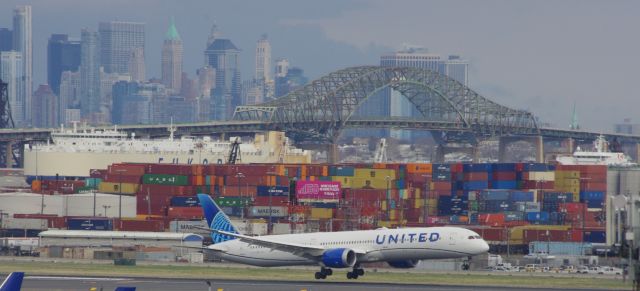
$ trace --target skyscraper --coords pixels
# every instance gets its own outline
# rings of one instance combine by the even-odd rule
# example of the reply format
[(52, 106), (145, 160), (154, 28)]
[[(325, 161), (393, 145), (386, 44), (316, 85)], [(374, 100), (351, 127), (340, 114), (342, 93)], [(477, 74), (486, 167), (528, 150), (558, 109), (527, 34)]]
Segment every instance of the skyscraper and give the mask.
[(271, 79), (271, 46), (265, 33), (260, 40), (258, 40), (256, 47), (255, 58), (256, 66), (255, 79), (260, 80), (264, 80), (267, 84)]
[(212, 119), (217, 120), (225, 120), (231, 118), (236, 106), (241, 105), (241, 98), (240, 94), (242, 85), (240, 80), (239, 59), (240, 50), (228, 39), (224, 39), (216, 38), (205, 51), (206, 64), (214, 69), (216, 81), (211, 103), (211, 109)]
[(442, 74), (450, 77), (464, 85), (468, 87), (468, 70), (469, 62), (463, 59), (457, 55), (450, 55), (447, 60), (442, 61), (441, 66), (438, 71)]
[(13, 49), (13, 31), (7, 28), (0, 28), (0, 51), (9, 51)]
[(91, 118), (91, 114), (94, 113), (100, 112), (100, 72), (99, 67), (100, 55), (98, 49), (98, 33), (83, 29), (81, 33), (81, 43), (80, 88), (81, 98), (80, 103), (82, 118)]
[(132, 81), (140, 82), (144, 82), (146, 77), (146, 73), (144, 55), (144, 48), (140, 47), (136, 47), (138, 48), (134, 48), (131, 54), (131, 58), (129, 62), (129, 72), (131, 76)]
[(60, 90), (60, 85), (62, 72), (67, 71), (77, 71), (80, 65), (81, 47), (80, 42), (70, 40), (67, 34), (52, 34), (48, 41), (47, 52), (47, 81), (54, 93), (59, 96)]
[(34, 103), (33, 111), (38, 113), (33, 115), (33, 127), (48, 128), (57, 127), (60, 121), (59, 116), (59, 103), (58, 98), (49, 85), (46, 84), (40, 85), (33, 95)]
[(178, 32), (175, 26), (175, 23), (172, 17), (171, 22), (166, 34), (162, 49), (162, 58), (161, 62), (162, 80), (163, 84), (169, 89), (179, 93), (181, 89), (183, 54), (183, 45)]
[(13, 22), (13, 49), (21, 53), (22, 55), (22, 63), (23, 67), (22, 71), (24, 80), (22, 84), (24, 92), (24, 125), (29, 125), (32, 117), (32, 94), (33, 90), (32, 81), (32, 74), (33, 66), (32, 62), (33, 58), (32, 49), (32, 11), (30, 5), (25, 5), (23, 6), (19, 6), (14, 9)]
[(22, 56), (21, 52), (11, 51), (0, 52), (0, 79), (8, 85), (7, 92), (13, 120), (16, 127), (24, 126), (24, 105), (25, 91), (23, 72), (24, 68)]
[(131, 58), (132, 51), (136, 48), (142, 47), (144, 50), (145, 44), (145, 34), (144, 23), (124, 22), (113, 21), (111, 22), (102, 22), (99, 24), (100, 54), (100, 64), (103, 66), (106, 73), (121, 73), (119, 74), (129, 73), (129, 62)]
[[(79, 121), (79, 116), (75, 119), (75, 111), (80, 110), (80, 101), (81, 97), (80, 93), (81, 89), (81, 81), (80, 72), (64, 71), (61, 76), (60, 90), (59, 99), (59, 112), (60, 122), (63, 123), (68, 124), (72, 121)], [(74, 119), (67, 119), (66, 117), (70, 115), (66, 114), (68, 110), (74, 110)]]

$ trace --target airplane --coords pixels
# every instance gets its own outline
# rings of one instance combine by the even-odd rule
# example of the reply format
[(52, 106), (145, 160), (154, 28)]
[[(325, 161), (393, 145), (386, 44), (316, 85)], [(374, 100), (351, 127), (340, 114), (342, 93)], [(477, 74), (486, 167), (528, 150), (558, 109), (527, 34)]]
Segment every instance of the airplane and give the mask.
[[(25, 273), (23, 272), (12, 272), (6, 277), (4, 281), (0, 286), (0, 291), (20, 291), (21, 289)], [(114, 291), (136, 291), (136, 287), (117, 287)], [(96, 290), (96, 288), (92, 288), (92, 290)]]
[(24, 276), (24, 272), (12, 272), (6, 277), (4, 281), (0, 286), (0, 291), (20, 291), (22, 283)]
[[(332, 268), (353, 269), (347, 273), (347, 279), (355, 279), (365, 274), (362, 263), (379, 262), (383, 261), (395, 268), (415, 268), (420, 260), (468, 258), (488, 252), (489, 246), (478, 234), (468, 229), (453, 227), (400, 228), (396, 229), (381, 228), (372, 230), (329, 232), (257, 236), (257, 237), (240, 234), (229, 219), (208, 194), (197, 194), (211, 233), (213, 244), (203, 249), (217, 254), (221, 259), (232, 262), (264, 267), (307, 265), (320, 265), (320, 271), (315, 273), (315, 279), (325, 279), (333, 274)], [(464, 262), (463, 269), (469, 269), (468, 261)]]

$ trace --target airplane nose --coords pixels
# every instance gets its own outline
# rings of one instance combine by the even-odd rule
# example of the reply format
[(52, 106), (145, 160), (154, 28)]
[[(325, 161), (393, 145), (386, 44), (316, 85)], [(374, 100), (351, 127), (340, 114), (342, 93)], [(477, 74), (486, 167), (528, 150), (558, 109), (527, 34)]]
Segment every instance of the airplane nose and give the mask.
[(489, 250), (489, 246), (485, 240), (482, 240), (481, 245), (481, 252), (484, 253), (488, 252)]

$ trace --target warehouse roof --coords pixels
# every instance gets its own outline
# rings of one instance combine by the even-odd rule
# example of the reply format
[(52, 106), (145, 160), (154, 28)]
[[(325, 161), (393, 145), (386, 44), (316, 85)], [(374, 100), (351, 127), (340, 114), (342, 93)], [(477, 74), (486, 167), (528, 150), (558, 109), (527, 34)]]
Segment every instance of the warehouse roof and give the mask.
[(165, 240), (188, 241), (202, 241), (203, 237), (199, 235), (190, 233), (151, 232), (116, 231), (99, 231), (77, 230), (48, 230), (46, 231), (40, 232), (39, 236), (47, 238), (70, 238), (119, 239), (157, 240)]

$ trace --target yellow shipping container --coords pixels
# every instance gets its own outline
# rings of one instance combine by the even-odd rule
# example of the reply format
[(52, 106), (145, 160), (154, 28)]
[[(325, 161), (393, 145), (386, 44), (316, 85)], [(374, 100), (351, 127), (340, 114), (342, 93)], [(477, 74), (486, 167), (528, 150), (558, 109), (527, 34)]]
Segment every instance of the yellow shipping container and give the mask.
[(312, 219), (329, 219), (333, 217), (333, 209), (331, 208), (311, 208), (311, 215), (310, 215)]
[(406, 165), (407, 169), (407, 173), (418, 173), (423, 174), (432, 173), (432, 164), (426, 163), (409, 163)]
[(559, 179), (561, 180), (556, 180), (555, 183), (556, 186), (580, 186), (580, 180), (578, 179)]
[(333, 181), (342, 183), (341, 184), (341, 188), (352, 188), (352, 184), (353, 178), (348, 176), (332, 176), (331, 179)]
[(123, 194), (128, 194), (132, 195), (136, 193), (137, 192), (139, 188), (139, 184), (127, 183), (120, 183), (114, 182), (116, 183), (108, 182), (101, 182), (99, 186), (99, 191), (102, 192), (106, 193)]
[(301, 176), (307, 176), (308, 170), (307, 171), (307, 166), (303, 165), (302, 166), (301, 164), (300, 169)]
[(425, 200), (423, 199), (415, 199), (414, 206), (413, 208), (419, 209), (424, 207), (425, 203)]
[(382, 210), (386, 210), (387, 208), (387, 202), (386, 200), (382, 200), (380, 204), (380, 209)]
[(387, 176), (390, 177), (391, 180), (395, 180), (396, 176), (395, 170), (391, 169), (355, 169), (354, 178), (369, 178), (380, 179), (384, 181)]
[(555, 174), (554, 172), (528, 172), (528, 180), (539, 181), (553, 181), (556, 179)]
[(389, 188), (390, 189), (394, 189), (395, 180), (389, 180), (388, 183), (386, 179), (371, 178), (354, 178), (352, 181), (352, 188), (357, 189), (385, 189)]
[(555, 175), (556, 179), (579, 179), (580, 177), (580, 172), (578, 171), (555, 171)]
[(322, 169), (322, 176), (324, 177), (329, 176), (329, 167), (327, 166), (323, 166)]

